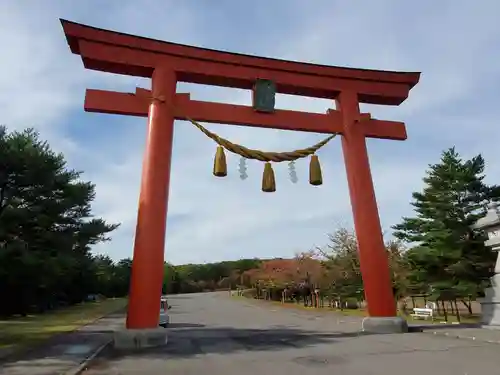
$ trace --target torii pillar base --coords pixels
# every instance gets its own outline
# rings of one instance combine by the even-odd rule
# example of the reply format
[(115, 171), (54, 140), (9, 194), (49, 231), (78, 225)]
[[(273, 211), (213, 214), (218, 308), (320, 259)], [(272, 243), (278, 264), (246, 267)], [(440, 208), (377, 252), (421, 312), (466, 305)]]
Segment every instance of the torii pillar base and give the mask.
[(150, 329), (122, 329), (114, 332), (113, 341), (113, 348), (119, 350), (139, 350), (147, 348), (160, 347), (167, 344), (167, 330), (164, 328), (154, 328)]
[(400, 317), (365, 317), (362, 322), (362, 331), (368, 333), (386, 334), (393, 333), (404, 333), (408, 332), (408, 326), (407, 322), (404, 318)]

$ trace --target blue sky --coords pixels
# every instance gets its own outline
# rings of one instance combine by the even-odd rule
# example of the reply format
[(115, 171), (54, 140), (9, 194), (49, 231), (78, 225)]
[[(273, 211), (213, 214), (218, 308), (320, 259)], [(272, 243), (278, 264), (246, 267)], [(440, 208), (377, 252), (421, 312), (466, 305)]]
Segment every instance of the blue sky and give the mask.
[[(398, 107), (365, 106), (375, 117), (406, 122), (409, 139), (405, 142), (369, 140), (368, 147), (383, 230), (390, 236), (390, 226), (411, 213), (411, 192), (419, 189), (427, 165), (437, 161), (443, 149), (453, 146), (466, 158), (481, 152), (487, 161), (487, 182), (499, 183), (500, 163), (496, 147), (499, 134), (497, 100), (500, 83), (500, 43), (499, 2), (493, 0), (404, 2), (396, 0), (317, 1), (269, 0), (238, 1), (166, 0), (51, 1), (5, 0), (0, 3), (0, 44), (3, 48), (0, 63), (0, 121), (12, 130), (32, 126), (57, 150), (66, 154), (70, 167), (85, 171), (84, 177), (98, 184), (94, 212), (112, 222), (123, 223), (110, 242), (96, 246), (95, 251), (118, 259), (132, 255), (141, 163), (146, 131), (146, 119), (85, 113), (83, 109), (84, 88), (99, 88), (130, 92), (137, 86), (149, 87), (149, 80), (85, 71), (79, 57), (69, 52), (58, 18), (143, 36), (216, 49), (332, 65), (422, 72), (421, 81), (404, 104)], [(217, 180), (211, 173), (215, 145), (189, 123), (176, 121), (165, 258), (174, 263), (203, 262), (250, 257), (288, 256), (326, 243), (328, 234), (340, 226), (352, 227), (352, 217), (339, 139), (335, 140), (319, 152), (324, 174), (324, 186), (314, 188), (307, 183), (307, 159), (297, 163), (299, 184), (290, 183), (286, 164), (275, 167), (278, 192), (266, 195), (260, 191), (262, 164), (249, 162), (249, 178), (242, 182), (238, 176), (238, 157), (228, 157), (229, 177)], [(314, 144), (322, 135), (215, 125), (208, 129), (248, 147), (274, 151), (285, 151)], [(178, 92), (190, 92), (193, 99), (250, 104), (250, 92), (183, 84), (178, 86)], [(280, 95), (277, 99), (278, 108), (322, 112), (334, 105), (330, 101)]]

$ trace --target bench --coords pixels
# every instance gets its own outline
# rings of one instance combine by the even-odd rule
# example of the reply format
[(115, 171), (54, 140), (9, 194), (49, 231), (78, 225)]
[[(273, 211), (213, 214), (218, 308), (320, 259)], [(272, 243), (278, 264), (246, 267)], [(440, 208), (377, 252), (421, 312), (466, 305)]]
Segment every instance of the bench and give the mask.
[(434, 310), (430, 308), (413, 308), (413, 314), (410, 315), (414, 318), (421, 318), (426, 319), (431, 318), (433, 321), (433, 312)]

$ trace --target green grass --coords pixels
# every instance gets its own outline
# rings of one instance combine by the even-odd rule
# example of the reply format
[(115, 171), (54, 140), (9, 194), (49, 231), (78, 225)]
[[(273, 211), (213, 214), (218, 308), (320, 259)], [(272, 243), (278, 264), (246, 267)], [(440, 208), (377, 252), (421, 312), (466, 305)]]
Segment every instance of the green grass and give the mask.
[(97, 302), (88, 302), (57, 310), (38, 315), (31, 315), (23, 317), (0, 320), (0, 350), (16, 351), (18, 349), (37, 344), (55, 335), (73, 331), (102, 317), (126, 307), (127, 302), (127, 298), (118, 298), (116, 299), (108, 299)]
[[(287, 302), (286, 304), (279, 301), (271, 301), (259, 300), (242, 296), (233, 296), (233, 298), (252, 300), (253, 301), (270, 304), (284, 308), (298, 309), (311, 311), (318, 310), (329, 312), (346, 316), (356, 316), (363, 317), (367, 316), (367, 311), (363, 309), (345, 309), (341, 310), (336, 308), (323, 307), (323, 308), (306, 307), (301, 304)], [(397, 314), (404, 318), (410, 323), (440, 324), (447, 323), (456, 323), (457, 321), (455, 314), (448, 313), (448, 320), (446, 323), (444, 316), (435, 316), (433, 320), (415, 319), (410, 315), (406, 315), (401, 312)], [(461, 323), (479, 323), (480, 319), (480, 316), (476, 315), (465, 316), (461, 314), (460, 319)]]

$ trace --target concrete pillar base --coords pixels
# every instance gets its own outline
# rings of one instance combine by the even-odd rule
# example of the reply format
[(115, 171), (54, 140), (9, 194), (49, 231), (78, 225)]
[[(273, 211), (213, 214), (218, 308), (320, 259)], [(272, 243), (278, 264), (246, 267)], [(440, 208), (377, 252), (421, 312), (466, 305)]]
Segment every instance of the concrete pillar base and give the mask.
[(167, 331), (163, 328), (154, 328), (152, 329), (127, 329), (119, 330), (114, 332), (114, 348), (119, 349), (139, 349), (162, 346), (167, 344)]
[(365, 317), (362, 322), (362, 331), (369, 333), (378, 333), (382, 334), (389, 333), (404, 333), (408, 332), (408, 325), (406, 320), (400, 317)]
[[(481, 324), (489, 326), (500, 326), (500, 286), (496, 286), (493, 288), (489, 288), (485, 290), (487, 297), (483, 299), (479, 300), (481, 307)], [(498, 273), (495, 277), (500, 276)]]

